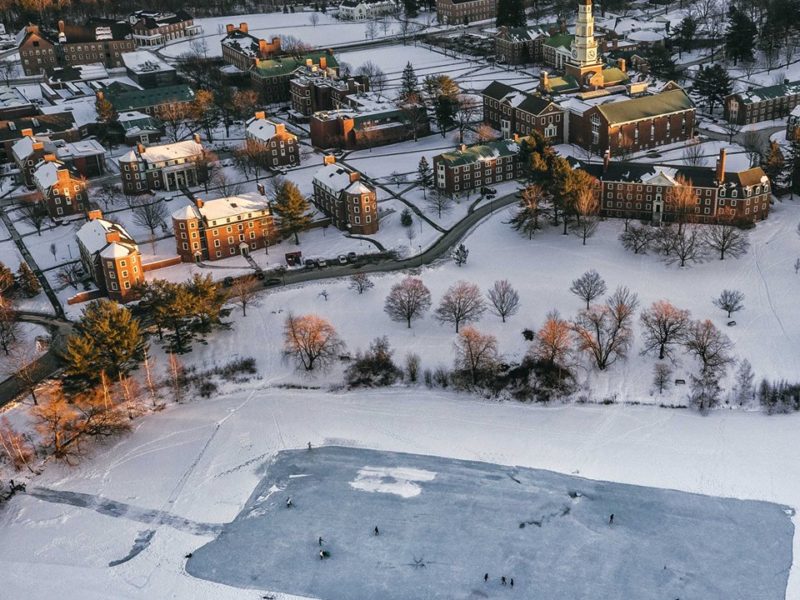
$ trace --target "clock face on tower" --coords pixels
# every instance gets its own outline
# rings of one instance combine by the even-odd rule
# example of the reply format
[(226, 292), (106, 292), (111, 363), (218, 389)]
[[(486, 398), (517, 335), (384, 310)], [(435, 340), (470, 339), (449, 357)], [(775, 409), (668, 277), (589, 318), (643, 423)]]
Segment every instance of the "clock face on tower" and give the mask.
[(588, 51), (588, 58), (591, 59), (595, 59), (596, 55), (596, 54), (595, 50), (591, 49), (589, 50)]
[(577, 57), (577, 49), (573, 48), (572, 51), (572, 55), (573, 57)]

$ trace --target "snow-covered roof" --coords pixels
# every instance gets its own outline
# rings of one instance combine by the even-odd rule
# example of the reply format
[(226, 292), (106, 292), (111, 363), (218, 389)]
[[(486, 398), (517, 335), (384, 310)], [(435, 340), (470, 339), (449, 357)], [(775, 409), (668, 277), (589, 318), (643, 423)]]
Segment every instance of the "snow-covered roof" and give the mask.
[(662, 41), (665, 37), (665, 33), (649, 30), (637, 30), (629, 33), (626, 37), (631, 41), (652, 43)]
[(247, 127), (246, 129), (247, 135), (262, 141), (268, 141), (273, 137), (274, 137), (277, 130), (274, 123), (266, 119), (260, 119), (252, 118), (247, 123)]
[(24, 160), (33, 153), (33, 148), (34, 140), (28, 136), (24, 136), (12, 145), (12, 152), (15, 158), (20, 161)]
[(15, 88), (5, 87), (0, 87), (0, 108), (10, 108), (30, 105), (31, 101)]
[(143, 50), (123, 53), (121, 55), (125, 67), (136, 73), (148, 73), (164, 71), (170, 71), (175, 70), (169, 64), (153, 53)]
[(354, 182), (345, 190), (347, 193), (360, 195), (372, 193), (374, 191), (361, 181), (359, 180)]
[[(203, 146), (193, 140), (187, 140), (170, 144), (146, 147), (141, 154), (141, 158), (147, 162), (152, 163), (162, 162), (186, 158), (192, 158), (203, 153)], [(130, 153), (119, 159), (123, 162), (133, 162), (137, 160), (135, 153)], [(133, 154), (133, 158), (129, 157)]]
[(50, 114), (61, 113), (68, 111), (72, 114), (76, 125), (79, 127), (99, 122), (98, 121), (95, 101), (87, 101), (87, 98), (79, 98), (71, 101), (60, 102), (53, 106), (42, 106), (41, 111), (45, 114)]
[(34, 180), (39, 188), (44, 189), (48, 189), (54, 185), (58, 180), (58, 173), (59, 169), (64, 167), (63, 163), (56, 161), (46, 161), (42, 160), (36, 167), (34, 173)]
[(790, 113), (790, 115), (794, 117), (800, 117), (800, 105), (797, 105)]
[[(129, 246), (135, 246), (135, 242), (122, 225), (100, 218), (91, 220), (86, 223), (77, 231), (76, 236), (81, 244), (90, 255), (104, 250), (109, 244), (105, 235), (110, 231), (118, 231), (120, 234), (120, 243)], [(130, 248), (126, 251), (125, 255), (129, 254), (131, 250)], [(111, 245), (119, 245), (116, 242)]]
[(269, 202), (260, 194), (256, 192), (249, 192), (233, 196), (214, 199), (203, 202), (203, 206), (197, 209), (203, 218), (208, 221), (214, 221), (260, 211), (269, 211)]
[(123, 258), (132, 253), (133, 249), (119, 243), (113, 242), (101, 251), (100, 255), (102, 258), (111, 259)]
[(317, 171), (314, 176), (314, 180), (318, 182), (322, 185), (337, 192), (342, 191), (350, 185), (350, 170), (338, 163), (326, 165)]
[(93, 156), (100, 154), (105, 154), (105, 149), (96, 139), (87, 139), (76, 142), (60, 144), (56, 151), (57, 157), (60, 159)]
[(200, 218), (200, 216), (195, 206), (191, 204), (183, 207), (175, 211), (173, 211), (171, 216), (175, 220), (187, 220), (191, 219)]

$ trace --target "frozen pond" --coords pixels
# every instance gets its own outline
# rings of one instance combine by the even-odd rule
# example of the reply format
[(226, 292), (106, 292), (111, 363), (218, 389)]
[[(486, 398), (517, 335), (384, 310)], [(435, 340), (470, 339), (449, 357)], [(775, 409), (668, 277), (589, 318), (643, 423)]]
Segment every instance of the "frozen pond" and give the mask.
[[(791, 564), (793, 528), (788, 507), (766, 502), (719, 498), (668, 490), (597, 481), (540, 470), (426, 456), (338, 447), (279, 451), (240, 514), (212, 541), (194, 552), (186, 570), (196, 577), (243, 588), (254, 588), (324, 599), (493, 598), (513, 593), (509, 586), (501, 586), (500, 577), (514, 578), (514, 593), (521, 598), (573, 599), (580, 598), (748, 599), (783, 600)], [(331, 555), (321, 560), (320, 549)]]

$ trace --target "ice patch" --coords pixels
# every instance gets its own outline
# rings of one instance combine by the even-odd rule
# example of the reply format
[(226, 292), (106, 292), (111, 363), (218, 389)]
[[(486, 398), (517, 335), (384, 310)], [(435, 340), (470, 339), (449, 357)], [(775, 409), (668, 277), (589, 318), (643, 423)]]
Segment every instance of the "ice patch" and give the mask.
[(395, 468), (385, 467), (372, 467), (366, 466), (359, 470), (355, 480), (350, 482), (350, 486), (363, 491), (394, 494), (406, 498), (414, 497), (421, 493), (421, 487), (414, 482), (432, 481), (437, 473), (425, 470), (399, 467)]

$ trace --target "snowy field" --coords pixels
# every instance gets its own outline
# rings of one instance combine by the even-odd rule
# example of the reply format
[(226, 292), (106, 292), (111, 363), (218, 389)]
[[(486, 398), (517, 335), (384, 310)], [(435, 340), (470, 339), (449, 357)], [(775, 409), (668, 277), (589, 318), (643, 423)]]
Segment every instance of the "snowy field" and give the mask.
[[(436, 599), (501, 597), (511, 589), (502, 587), (501, 575), (513, 580), (515, 593), (557, 600), (580, 598), (636, 598), (656, 589), (661, 597), (783, 599), (791, 560), (792, 531), (791, 510), (775, 504), (719, 498), (603, 482), (537, 470), (423, 456), (338, 447), (279, 452), (268, 466), (266, 475), (234, 521), (224, 526), (215, 540), (195, 551), (186, 566), (190, 575), (238, 587), (252, 587), (332, 600), (372, 598), (404, 600), (410, 597)], [(322, 560), (319, 551), (331, 554)]]
[[(171, 407), (135, 423), (135, 430), (72, 469), (54, 464), (28, 488), (29, 494), (17, 496), (0, 514), (0, 562), (5, 597), (34, 600), (182, 598), (225, 600), (260, 599), (264, 592), (235, 588), (193, 577), (186, 572), (184, 555), (213, 541), (223, 525), (235, 519), (265, 475), (263, 464), (279, 450), (328, 445), (361, 447), (543, 469), (594, 479), (734, 498), (764, 500), (795, 507), (800, 505), (800, 467), (795, 451), (800, 415), (769, 417), (760, 414), (721, 411), (702, 417), (690, 412), (641, 407), (565, 406), (554, 408), (482, 401), (451, 393), (401, 389), (339, 394), (304, 390), (254, 389)], [(318, 534), (336, 544), (338, 531), (307, 531), (299, 527), (290, 540), (311, 553)], [(594, 514), (601, 522), (612, 510), (621, 519), (613, 536), (627, 532), (634, 506), (620, 510), (615, 499)], [(469, 584), (488, 570), (494, 578), (515, 564), (500, 562), (503, 556), (487, 554)], [(743, 586), (740, 593), (679, 596), (707, 600), (751, 600), (764, 597)], [(728, 520), (727, 535), (758, 538), (761, 522), (752, 518), (740, 527)], [(785, 549), (772, 555), (779, 561), (760, 566), (763, 576), (784, 577), (787, 570)], [(684, 585), (697, 585), (696, 575), (709, 572), (709, 564), (687, 564)], [(355, 526), (368, 544), (374, 518), (362, 511)], [(650, 589), (629, 595), (595, 595), (599, 598), (675, 598)], [(793, 569), (786, 598), (800, 598), (800, 582)], [(692, 506), (725, 507), (723, 501), (684, 497)], [(509, 517), (509, 527), (536, 516), (531, 508)], [(628, 571), (640, 560), (649, 565), (645, 551), (625, 556)], [(475, 486), (459, 512), (468, 510), (471, 499), (489, 492)], [(787, 533), (785, 524), (774, 532), (773, 542), (782, 547)], [(396, 535), (390, 522), (380, 523), (387, 536)], [(585, 489), (602, 489), (602, 485), (580, 480)], [(663, 548), (662, 541), (647, 539), (648, 547)], [(532, 543), (528, 553), (539, 557), (541, 548)], [(722, 513), (712, 511), (703, 515), (714, 522)], [(513, 534), (542, 534), (536, 527)], [(766, 546), (743, 557), (763, 556)], [(683, 564), (678, 552), (670, 565)], [(467, 526), (450, 518), (454, 528)], [(604, 521), (593, 527), (605, 533)], [(574, 568), (572, 560), (564, 556), (563, 563)], [(509, 485), (504, 477), (492, 485)], [(530, 593), (523, 598), (550, 598)], [(425, 560), (438, 560), (426, 551)], [(742, 571), (757, 568), (740, 564)], [(331, 560), (340, 560), (341, 548)], [(800, 549), (795, 539), (794, 557)]]

